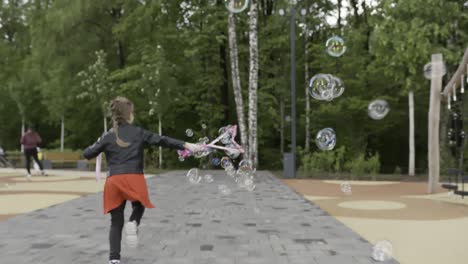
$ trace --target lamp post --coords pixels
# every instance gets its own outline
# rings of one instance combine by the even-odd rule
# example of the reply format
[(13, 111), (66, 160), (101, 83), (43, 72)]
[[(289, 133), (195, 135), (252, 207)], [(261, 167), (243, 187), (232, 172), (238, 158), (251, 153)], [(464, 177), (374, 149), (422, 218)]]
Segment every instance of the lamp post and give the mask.
[(297, 119), (296, 114), (296, 89), (295, 85), (296, 79), (295, 54), (295, 4), (293, 0), (290, 6), (290, 47), (291, 71), (290, 75), (291, 87), (291, 118), (292, 116), (291, 123), (291, 145), (292, 161), (293, 168), (290, 175), (291, 179), (296, 177), (296, 123)]
[[(290, 0), (290, 66), (291, 70), (290, 75), (290, 85), (291, 107), (291, 153), (284, 153), (284, 176), (288, 178), (296, 178), (296, 154), (297, 150), (296, 129), (297, 118), (296, 111), (296, 79), (295, 44), (296, 38), (295, 19), (296, 21), (295, 8), (296, 0)], [(282, 16), (286, 15), (285, 14), (284, 10), (280, 9), (278, 13)], [(307, 13), (306, 9), (301, 10), (301, 15), (305, 16)]]

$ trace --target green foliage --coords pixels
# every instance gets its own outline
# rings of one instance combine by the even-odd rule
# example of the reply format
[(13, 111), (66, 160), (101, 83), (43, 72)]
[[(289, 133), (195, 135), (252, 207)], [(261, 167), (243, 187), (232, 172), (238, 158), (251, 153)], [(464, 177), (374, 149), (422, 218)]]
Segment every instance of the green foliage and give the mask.
[[(227, 12), (222, 1), (161, 0), (147, 1), (40, 0), (36, 1), (1, 1), (0, 9), (0, 143), (9, 149), (17, 149), (22, 119), (37, 124), (44, 140), (44, 147), (57, 147), (60, 133), (60, 118), (65, 118), (66, 148), (80, 149), (92, 143), (102, 132), (103, 104), (116, 95), (128, 96), (136, 105), (136, 123), (150, 130), (157, 131), (160, 120), (164, 135), (194, 141), (203, 136), (214, 138), (219, 127), (237, 122), (230, 72), (229, 53), (227, 42)], [(429, 82), (422, 77), (422, 68), (430, 59), (431, 54), (440, 52), (444, 55), (449, 75), (453, 72), (468, 42), (468, 14), (463, 0), (383, 0), (374, 5), (353, 6), (351, 0), (348, 15), (336, 26), (327, 23), (325, 14), (336, 11), (337, 6), (330, 1), (298, 1), (297, 11), (304, 8), (310, 11), (306, 16), (297, 16), (296, 68), (297, 72), (297, 143), (302, 146), (305, 141), (305, 89), (307, 85), (304, 66), (308, 64), (310, 77), (318, 73), (332, 73), (344, 80), (346, 92), (332, 102), (311, 101), (311, 135), (326, 127), (332, 127), (337, 133), (337, 148), (330, 152), (300, 153), (301, 167), (305, 170), (333, 172), (353, 171), (357, 174), (381, 172), (393, 173), (395, 167), (407, 168), (408, 117), (407, 94), (410, 89), (415, 93), (416, 149), (417, 168), (427, 167), (427, 116), (429, 97)], [(284, 104), (286, 116), (290, 114), (289, 67), (289, 17), (278, 15), (278, 9), (287, 7), (287, 1), (259, 1), (259, 62), (258, 129), (259, 159), (261, 168), (280, 168), (282, 155), (280, 151), (282, 117), (279, 112), (280, 104)], [(248, 14), (236, 14), (241, 83), (246, 99), (248, 75)], [(392, 110), (384, 120), (374, 121), (367, 116), (366, 107), (375, 98), (387, 99)], [(343, 57), (333, 59), (324, 52), (324, 42), (336, 33), (346, 40), (347, 50)], [(164, 167), (196, 166), (207, 161), (190, 159), (180, 163), (174, 151), (164, 150)], [(284, 123), (284, 143), (287, 147), (290, 136), (289, 123)], [(186, 138), (184, 132), (187, 127), (195, 130), (196, 138)], [(381, 153), (369, 158), (355, 153)], [(449, 154), (443, 151), (444, 164), (449, 164)], [(153, 165), (157, 150), (149, 154)], [(207, 124), (208, 130), (202, 130), (200, 124)]]
[(346, 150), (344, 146), (342, 146), (332, 151), (318, 151), (311, 154), (307, 154), (303, 155), (301, 161), (302, 165), (301, 170), (308, 172), (314, 173), (323, 172), (332, 172), (336, 173), (345, 171), (343, 166), (345, 159), (345, 154)]
[(357, 176), (361, 176), (365, 174), (370, 174), (374, 175), (374, 176), (380, 172), (380, 165), (379, 154), (374, 155), (366, 159), (364, 154), (362, 153), (361, 153), (356, 156), (345, 163), (345, 169), (351, 173), (351, 177), (352, 179)]

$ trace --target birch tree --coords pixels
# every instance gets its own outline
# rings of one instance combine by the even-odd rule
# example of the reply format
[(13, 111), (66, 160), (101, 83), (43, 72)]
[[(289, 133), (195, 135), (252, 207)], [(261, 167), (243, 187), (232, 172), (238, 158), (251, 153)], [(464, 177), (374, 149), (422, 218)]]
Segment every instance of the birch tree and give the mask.
[(257, 127), (257, 110), (258, 106), (257, 101), (258, 79), (258, 27), (257, 29), (258, 21), (258, 13), (257, 2), (256, 0), (252, 0), (250, 8), (249, 29), (250, 62), (249, 81), (249, 109), (248, 113), (249, 131), (249, 150), (248, 155), (250, 161), (251, 159), (256, 166), (258, 163), (258, 150)]
[(247, 128), (245, 123), (244, 108), (243, 102), (241, 85), (239, 71), (238, 49), (237, 45), (236, 24), (236, 19), (234, 14), (230, 12), (228, 19), (228, 34), (230, 54), (231, 70), (231, 76), (233, 84), (234, 97), (236, 105), (237, 118), (240, 131), (241, 144), (246, 152), (243, 157), (249, 157), (248, 152), (249, 151), (247, 138)]

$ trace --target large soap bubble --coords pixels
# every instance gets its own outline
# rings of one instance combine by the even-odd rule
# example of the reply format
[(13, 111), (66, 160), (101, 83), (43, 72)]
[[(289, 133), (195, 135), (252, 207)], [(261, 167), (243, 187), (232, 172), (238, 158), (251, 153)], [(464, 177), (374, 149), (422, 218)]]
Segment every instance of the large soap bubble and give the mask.
[(326, 74), (315, 74), (311, 79), (309, 83), (309, 93), (314, 99), (321, 100), (328, 100), (333, 98), (333, 94), (334, 82), (331, 80), (330, 75)]
[(249, 0), (224, 0), (226, 8), (231, 12), (234, 13), (238, 13), (242, 12), (246, 10), (249, 4)]
[(384, 118), (388, 113), (390, 110), (389, 104), (384, 100), (373, 100), (368, 106), (368, 116), (375, 120), (380, 120)]
[(430, 80), (435, 77), (441, 77), (445, 75), (447, 71), (446, 68), (445, 64), (441, 62), (436, 64), (434, 63), (430, 62), (426, 64), (425, 65), (423, 69), (424, 75), (425, 78)]
[(342, 95), (345, 89), (343, 81), (339, 78), (330, 74), (317, 74), (312, 77), (309, 83), (309, 93), (313, 98), (317, 100), (321, 100), (330, 101)]
[(195, 184), (199, 184), (202, 179), (202, 178), (198, 173), (198, 169), (196, 168), (192, 168), (187, 172), (186, 176), (188, 179), (190, 183)]
[(329, 55), (335, 57), (339, 57), (343, 55), (346, 51), (346, 49), (347, 49), (344, 41), (341, 37), (337, 36), (333, 36), (326, 41), (326, 50)]
[(316, 144), (319, 149), (324, 150), (331, 150), (335, 147), (336, 143), (336, 136), (335, 131), (331, 128), (326, 128), (319, 131), (316, 136)]

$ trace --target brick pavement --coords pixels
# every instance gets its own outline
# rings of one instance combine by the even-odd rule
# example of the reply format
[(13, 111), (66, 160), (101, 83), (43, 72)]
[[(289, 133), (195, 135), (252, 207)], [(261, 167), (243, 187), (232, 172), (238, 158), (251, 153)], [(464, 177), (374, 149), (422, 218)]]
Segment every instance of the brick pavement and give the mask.
[[(158, 263), (165, 264), (355, 264), (367, 264), (374, 263), (370, 257), (372, 246), (351, 230), (310, 202), (305, 200), (280, 181), (267, 172), (258, 172), (256, 180), (257, 189), (253, 192), (238, 189), (233, 180), (222, 171), (210, 171), (216, 181), (212, 183), (190, 184), (182, 171), (174, 171), (147, 180), (152, 200), (157, 208), (146, 211), (140, 229), (141, 245), (136, 249), (130, 249), (123, 243), (122, 264)], [(0, 222), (0, 249), (1, 263), (10, 264), (25, 263), (57, 264), (62, 263), (107, 263), (109, 216), (102, 215), (102, 194), (94, 194), (51, 207), (14, 217)], [(226, 184), (233, 192), (229, 196), (224, 196), (218, 192), (218, 184)], [(130, 214), (130, 204), (127, 204), (126, 217)], [(384, 263), (397, 263), (395, 260)]]

